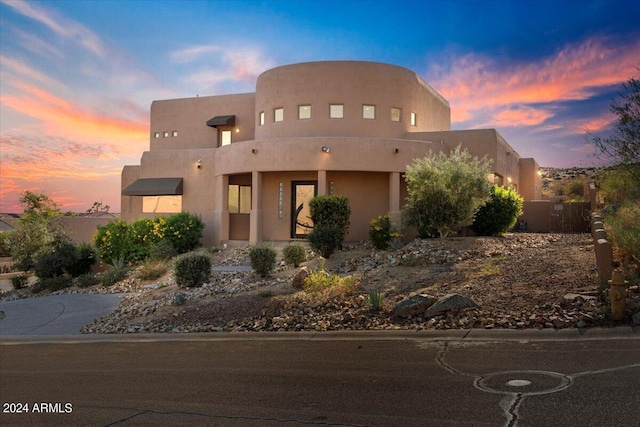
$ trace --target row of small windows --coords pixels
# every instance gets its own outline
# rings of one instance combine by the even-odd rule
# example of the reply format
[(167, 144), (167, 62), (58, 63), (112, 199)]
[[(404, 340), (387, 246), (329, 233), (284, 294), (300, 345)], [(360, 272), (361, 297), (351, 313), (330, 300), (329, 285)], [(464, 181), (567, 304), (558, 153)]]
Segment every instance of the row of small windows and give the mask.
[[(329, 118), (334, 119), (340, 119), (344, 118), (344, 104), (329, 104)], [(376, 116), (376, 105), (362, 105), (362, 119), (375, 120)], [(311, 118), (311, 105), (300, 105), (298, 108), (298, 119), (303, 120)], [(401, 122), (402, 109), (393, 107), (390, 111), (390, 120), (396, 122)], [(278, 107), (273, 110), (273, 122), (282, 122), (284, 119), (284, 108)], [(413, 127), (417, 125), (417, 116), (415, 112), (410, 112), (410, 123)], [(265, 124), (265, 112), (263, 111), (259, 113), (259, 125), (261, 126)]]
[[(176, 131), (168, 132), (170, 131), (166, 131), (162, 132), (162, 137), (167, 138), (171, 136), (172, 137), (176, 137), (178, 136), (178, 132)], [(160, 132), (155, 132), (154, 134), (154, 138), (160, 138), (161, 134)]]

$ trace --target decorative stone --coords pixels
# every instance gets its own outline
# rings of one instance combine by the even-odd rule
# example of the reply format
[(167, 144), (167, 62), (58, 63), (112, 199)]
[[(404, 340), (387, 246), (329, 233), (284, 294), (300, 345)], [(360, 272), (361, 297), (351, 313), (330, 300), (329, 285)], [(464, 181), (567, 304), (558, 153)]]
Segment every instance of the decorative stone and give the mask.
[(402, 300), (395, 305), (393, 313), (395, 317), (407, 317), (422, 313), (438, 301), (435, 297), (425, 294), (418, 294)]
[(458, 310), (468, 308), (477, 307), (477, 304), (472, 300), (459, 294), (447, 294), (432, 305), (425, 311), (424, 316), (427, 318), (442, 314), (452, 310)]

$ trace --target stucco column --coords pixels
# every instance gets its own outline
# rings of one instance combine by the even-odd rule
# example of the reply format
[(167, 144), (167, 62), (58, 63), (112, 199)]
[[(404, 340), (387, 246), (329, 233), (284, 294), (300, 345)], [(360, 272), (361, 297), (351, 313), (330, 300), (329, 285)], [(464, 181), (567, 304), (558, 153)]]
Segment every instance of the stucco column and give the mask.
[(262, 190), (262, 172), (254, 172), (252, 174), (252, 195), (250, 217), (250, 227), (249, 244), (254, 245), (262, 241), (262, 202), (261, 198)]
[(228, 196), (228, 185), (229, 179), (228, 175), (217, 175), (214, 182), (215, 188), (213, 221), (214, 231), (214, 244), (218, 245), (229, 240), (229, 219)]
[(400, 197), (400, 172), (391, 172), (389, 175), (389, 210), (388, 214), (390, 215), (392, 222), (398, 229), (401, 224)]
[(328, 194), (327, 189), (327, 172), (324, 170), (319, 170), (318, 173), (318, 185), (317, 192), (318, 190), (318, 195), (326, 195)]

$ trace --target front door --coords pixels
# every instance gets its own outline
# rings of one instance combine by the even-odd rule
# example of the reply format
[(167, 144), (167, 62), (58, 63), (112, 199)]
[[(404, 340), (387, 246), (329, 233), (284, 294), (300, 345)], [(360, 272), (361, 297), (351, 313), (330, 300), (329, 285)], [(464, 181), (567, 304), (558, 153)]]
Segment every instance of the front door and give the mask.
[(292, 181), (292, 209), (291, 238), (304, 238), (313, 228), (313, 222), (311, 221), (309, 203), (311, 199), (317, 195), (317, 181)]

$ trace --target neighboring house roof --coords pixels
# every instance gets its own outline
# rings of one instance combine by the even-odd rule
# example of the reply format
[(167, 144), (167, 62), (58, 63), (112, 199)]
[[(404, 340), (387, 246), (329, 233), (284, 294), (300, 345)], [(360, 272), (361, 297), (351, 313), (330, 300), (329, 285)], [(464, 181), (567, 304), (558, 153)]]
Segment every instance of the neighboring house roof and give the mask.
[(0, 219), (0, 232), (11, 231), (15, 229), (12, 225)]

